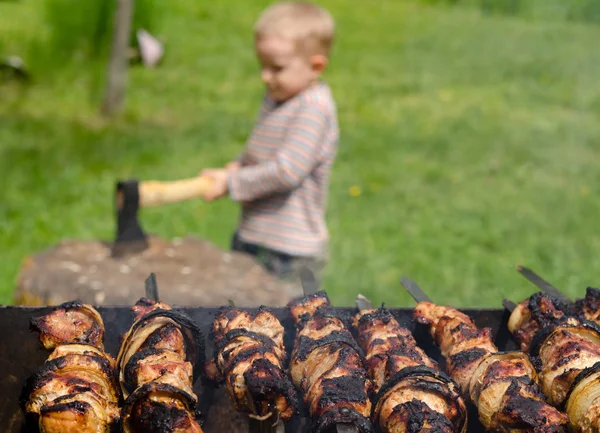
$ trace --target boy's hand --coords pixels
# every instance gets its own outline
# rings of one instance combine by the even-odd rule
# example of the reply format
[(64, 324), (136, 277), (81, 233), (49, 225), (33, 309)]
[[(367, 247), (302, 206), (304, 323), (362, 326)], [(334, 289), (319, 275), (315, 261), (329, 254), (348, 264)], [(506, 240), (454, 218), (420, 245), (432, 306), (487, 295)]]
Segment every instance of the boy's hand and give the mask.
[(241, 168), (241, 163), (238, 161), (232, 161), (225, 165), (225, 170), (230, 171), (235, 171)]
[(228, 190), (228, 181), (227, 183), (228, 171), (225, 169), (205, 169), (200, 172), (200, 176), (207, 176), (213, 180), (213, 185), (211, 191), (204, 196), (205, 201), (212, 201), (221, 197), (227, 194)]

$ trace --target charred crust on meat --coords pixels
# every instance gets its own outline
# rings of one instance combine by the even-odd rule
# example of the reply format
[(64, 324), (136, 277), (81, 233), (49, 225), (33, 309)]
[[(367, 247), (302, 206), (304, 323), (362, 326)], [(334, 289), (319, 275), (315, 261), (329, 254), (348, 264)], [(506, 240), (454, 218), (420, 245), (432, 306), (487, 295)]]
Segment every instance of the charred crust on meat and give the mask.
[[(186, 361), (189, 361), (193, 367), (193, 378), (195, 382), (204, 368), (205, 359), (204, 342), (204, 338), (202, 333), (196, 324), (186, 315), (182, 312), (177, 310), (169, 310), (157, 309), (146, 314), (134, 323), (127, 334), (127, 339), (130, 340), (138, 330), (143, 328), (144, 325), (155, 318), (163, 316), (172, 320), (180, 326), (180, 330), (184, 338), (185, 343)], [(124, 341), (122, 347), (127, 347), (130, 341)]]
[(389, 323), (391, 320), (395, 320), (395, 318), (391, 312), (387, 308), (381, 307), (373, 311), (368, 313), (363, 314), (358, 320), (358, 328), (369, 324), (373, 321), (379, 321), (385, 324)]
[(107, 359), (103, 357), (88, 355), (71, 354), (45, 362), (36, 372), (27, 378), (23, 387), (19, 400), (22, 407), (26, 404), (31, 393), (45, 384), (52, 379), (55, 374), (66, 367), (72, 362), (77, 362), (77, 360), (84, 360), (89, 365), (95, 365), (98, 371), (101, 371), (106, 377), (108, 381), (118, 395), (118, 388), (116, 373)]
[(267, 335), (250, 331), (240, 328), (236, 328), (229, 331), (216, 343), (215, 348), (215, 353), (221, 352), (231, 341), (239, 337), (246, 337), (257, 341), (271, 349), (275, 347), (274, 341), (270, 338)]
[[(413, 398), (412, 400), (401, 404), (395, 407), (391, 416), (401, 417), (406, 427), (406, 433), (419, 433), (423, 432), (434, 433), (450, 433), (461, 430), (456, 430), (451, 421), (442, 414), (433, 410), (423, 402)], [(425, 427), (426, 422), (429, 427)]]
[(287, 306), (290, 309), (300, 306), (304, 306), (308, 304), (315, 299), (321, 299), (327, 302), (325, 303), (330, 303), (330, 301), (326, 291), (321, 290), (313, 294), (307, 295), (293, 300), (288, 303)]
[[(44, 405), (40, 410), (40, 414), (42, 415), (55, 412), (72, 411), (83, 414), (93, 409), (89, 403), (77, 400), (64, 403), (57, 402), (56, 404), (50, 405)], [(70, 395), (66, 397), (72, 398), (74, 396)]]
[(367, 380), (367, 375), (363, 370), (357, 369), (349, 369), (349, 375), (322, 379), (321, 383), (322, 387), (322, 393), (319, 399), (317, 411), (322, 410), (332, 405), (339, 403), (365, 403), (369, 398), (364, 389), (364, 385)]
[(594, 322), (583, 319), (577, 319), (573, 321), (568, 318), (566, 318), (556, 323), (549, 325), (539, 330), (532, 339), (530, 347), (530, 353), (532, 357), (538, 357), (540, 349), (546, 340), (558, 327), (566, 330), (575, 329), (586, 329), (596, 333), (597, 336), (600, 340), (600, 326)]
[[(375, 408), (381, 398), (389, 391), (395, 387), (398, 383), (407, 378), (415, 376), (433, 378), (438, 380), (453, 387), (457, 387), (454, 381), (446, 374), (440, 370), (433, 369), (423, 365), (419, 365), (417, 366), (409, 366), (404, 368), (386, 380), (385, 384), (380, 389), (378, 393), (373, 398), (373, 408)], [(447, 392), (451, 392), (450, 387)]]
[(239, 352), (233, 360), (228, 360), (222, 372), (221, 371), (222, 376), (227, 376), (231, 371), (238, 363), (248, 359), (258, 354), (261, 355), (271, 352), (269, 348), (262, 346), (254, 346)]
[(341, 331), (334, 331), (322, 338), (317, 340), (311, 338), (307, 336), (299, 336), (294, 357), (296, 359), (302, 361), (306, 360), (311, 353), (317, 348), (323, 346), (337, 343), (349, 346), (360, 355), (361, 358), (365, 358), (363, 352), (353, 338), (348, 330), (345, 329)]
[(555, 363), (551, 368), (552, 371), (554, 371), (565, 365), (566, 365), (571, 362), (571, 361), (580, 357), (580, 353), (575, 353), (573, 354), (572, 354), (562, 358)]
[(460, 369), (465, 367), (471, 363), (480, 359), (484, 357), (489, 351), (483, 348), (479, 348), (475, 347), (475, 348), (468, 349), (457, 353), (449, 357), (450, 364), (451, 364), (453, 369)]
[(137, 384), (138, 362), (150, 356), (169, 352), (165, 349), (145, 349), (137, 352), (129, 359), (123, 370), (123, 374), (124, 382), (126, 389), (129, 393), (133, 392)]
[(349, 424), (357, 429), (359, 433), (374, 433), (374, 428), (370, 421), (364, 416), (352, 409), (345, 407), (331, 409), (320, 416), (313, 424), (309, 433), (326, 433), (337, 424)]
[[(273, 364), (267, 359), (262, 358), (254, 361), (251, 367), (243, 374), (249, 391), (252, 396), (265, 396), (267, 399), (282, 396), (286, 399), (288, 406), (292, 408), (294, 415), (298, 413), (299, 402), (298, 393), (292, 384), (288, 376), (278, 367)], [(266, 372), (270, 374), (263, 374)]]
[(599, 371), (600, 371), (600, 362), (596, 362), (596, 363), (589, 367), (582, 370), (575, 378), (571, 384), (565, 398), (563, 402), (563, 409), (565, 409), (571, 395), (573, 391), (582, 380)]
[(573, 314), (580, 317), (585, 318), (587, 311), (594, 312), (598, 311), (600, 308), (600, 290), (592, 287), (587, 287), (585, 297), (580, 299), (576, 300), (573, 307)]
[(178, 326), (172, 323), (168, 323), (152, 332), (146, 339), (142, 345), (140, 346), (139, 350), (143, 350), (153, 348), (162, 341), (166, 340), (174, 333), (181, 332)]
[(541, 326), (546, 326), (552, 323), (555, 323), (560, 320), (565, 316), (569, 315), (569, 305), (561, 299), (542, 292), (536, 292), (528, 299), (528, 308), (533, 319)]
[(563, 427), (559, 424), (550, 424), (544, 413), (544, 409), (547, 405), (543, 398), (533, 399), (522, 395), (518, 392), (519, 384), (513, 381), (504, 395), (508, 397), (503, 407), (502, 416), (502, 420), (512, 420), (508, 424), (515, 428), (524, 429), (528, 430), (533, 428), (537, 431), (547, 433), (563, 432)]
[[(445, 415), (431, 409), (424, 403), (424, 411), (418, 411), (423, 415), (425, 415), (430, 423), (435, 423), (434, 426), (429, 428), (428, 431), (435, 431), (435, 424), (450, 426), (452, 427), (450, 431), (462, 431), (467, 419), (467, 407), (459, 400), (461, 399), (457, 385), (452, 386), (451, 383), (445, 382), (439, 377), (418, 375), (404, 377), (403, 380), (410, 380), (410, 389), (418, 390), (437, 395), (445, 401), (448, 407), (452, 407), (456, 410), (456, 414), (450, 419)], [(374, 402), (372, 415), (377, 425), (379, 422), (379, 412), (381, 408), (377, 406), (379, 402), (379, 398), (386, 398), (388, 395), (382, 394), (378, 396), (378, 401)], [(407, 428), (410, 428), (410, 424), (415, 420), (406, 420)], [(399, 410), (398, 405), (394, 410)], [(388, 393), (394, 389), (388, 389)], [(395, 382), (399, 384), (402, 380)], [(446, 431), (446, 427), (441, 431)], [(413, 399), (413, 402), (418, 400)]]
[(181, 429), (190, 428), (192, 415), (190, 412), (174, 407), (168, 405), (162, 402), (158, 402), (146, 400), (140, 400), (133, 405), (131, 414), (130, 427), (130, 431), (134, 432), (155, 433), (169, 433)]
[(154, 393), (169, 394), (174, 398), (178, 400), (183, 404), (184, 404), (187, 410), (193, 413), (196, 409), (196, 400), (194, 397), (183, 390), (167, 383), (149, 382), (139, 387), (131, 394), (128, 397), (124, 403), (123, 410), (125, 414), (130, 414), (133, 406), (138, 400), (145, 399), (149, 394)]

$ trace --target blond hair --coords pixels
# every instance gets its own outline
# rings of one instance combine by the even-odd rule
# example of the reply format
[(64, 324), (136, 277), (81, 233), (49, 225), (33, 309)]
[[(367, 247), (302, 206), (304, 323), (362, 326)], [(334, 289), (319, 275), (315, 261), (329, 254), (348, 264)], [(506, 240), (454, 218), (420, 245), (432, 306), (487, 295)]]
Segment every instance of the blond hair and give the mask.
[(335, 26), (334, 20), (327, 10), (308, 2), (280, 2), (267, 7), (256, 22), (254, 30), (256, 39), (266, 36), (281, 36), (290, 38), (295, 41), (299, 49), (310, 55), (317, 54), (329, 55), (334, 38)]

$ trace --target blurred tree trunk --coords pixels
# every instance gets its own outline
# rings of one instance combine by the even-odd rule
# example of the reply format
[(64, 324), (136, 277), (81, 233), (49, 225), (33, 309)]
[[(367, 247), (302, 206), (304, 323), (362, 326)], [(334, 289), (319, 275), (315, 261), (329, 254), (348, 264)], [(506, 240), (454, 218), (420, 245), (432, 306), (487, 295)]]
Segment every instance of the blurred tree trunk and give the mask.
[(116, 10), (114, 20), (114, 31), (108, 68), (106, 89), (102, 106), (102, 113), (105, 115), (111, 115), (117, 112), (121, 107), (125, 96), (127, 81), (128, 57), (128, 48), (132, 22), (134, 6), (134, 0), (116, 0)]

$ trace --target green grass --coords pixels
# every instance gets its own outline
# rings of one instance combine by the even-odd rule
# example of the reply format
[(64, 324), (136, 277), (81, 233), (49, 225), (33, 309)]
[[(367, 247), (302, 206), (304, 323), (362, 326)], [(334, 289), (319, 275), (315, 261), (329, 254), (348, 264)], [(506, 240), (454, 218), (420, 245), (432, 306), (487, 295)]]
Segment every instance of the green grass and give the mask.
[[(413, 306), (398, 282), (402, 274), (416, 280), (437, 300), (464, 307), (499, 307), (504, 296), (519, 300), (535, 290), (515, 270), (515, 264), (529, 265), (572, 296), (581, 296), (586, 286), (598, 284), (596, 271), (600, 266), (598, 226), (600, 170), (600, 53), (597, 48), (600, 28), (590, 25), (483, 15), (476, 9), (434, 7), (407, 1), (390, 0), (371, 3), (355, 0), (324, 0), (338, 20), (338, 38), (327, 78), (337, 98), (342, 135), (331, 186), (328, 220), (332, 236), (331, 255), (324, 286), (337, 304), (351, 304), (358, 291), (390, 306)], [(58, 79), (44, 81), (43, 71), (36, 71), (36, 85), (24, 91), (15, 86), (0, 87), (0, 250), (0, 303), (10, 303), (21, 259), (67, 238), (111, 239), (115, 230), (112, 199), (116, 179), (177, 179), (195, 175), (201, 168), (223, 164), (240, 152), (253, 122), (262, 90), (251, 42), (251, 25), (266, 1), (223, 0), (213, 3), (173, 0), (156, 28), (168, 40), (166, 61), (158, 70), (132, 69), (126, 109), (121, 119), (106, 122), (97, 115), (101, 85), (98, 71), (82, 66), (65, 68)], [(238, 215), (237, 205), (227, 200), (211, 204), (196, 201), (143, 210), (144, 228), (167, 238), (193, 233), (226, 248)], [(0, 4), (0, 47), (17, 54), (36, 27), (36, 8), (27, 2)], [(353, 185), (362, 190), (356, 198), (348, 193)]]

